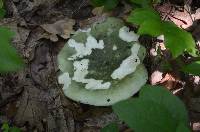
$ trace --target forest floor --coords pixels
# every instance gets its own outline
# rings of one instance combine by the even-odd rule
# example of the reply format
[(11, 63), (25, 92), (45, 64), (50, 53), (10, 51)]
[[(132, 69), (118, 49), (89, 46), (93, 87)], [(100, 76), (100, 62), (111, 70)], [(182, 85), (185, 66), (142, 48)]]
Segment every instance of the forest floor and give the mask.
[[(95, 22), (104, 20), (107, 16), (114, 16), (125, 20), (131, 9), (130, 5), (122, 1), (116, 9), (108, 13), (103, 13), (101, 8), (95, 8), (91, 6), (89, 0), (6, 0), (5, 3), (7, 14), (3, 20), (0, 20), (0, 26), (7, 26), (15, 32), (15, 37), (13, 40), (13, 44), (24, 59), (26, 66), (23, 70), (16, 73), (9, 74), (0, 76), (0, 125), (6, 121), (26, 132), (98, 132), (104, 126), (113, 121), (118, 121), (117, 117), (112, 111), (111, 107), (98, 107), (81, 104), (68, 99), (64, 95), (62, 91), (62, 87), (58, 85), (57, 78), (59, 71), (57, 64), (57, 55), (72, 33), (78, 29), (87, 27)], [(177, 75), (172, 71), (164, 72), (160, 69), (160, 59), (155, 56), (157, 47), (165, 48), (162, 42), (155, 42), (153, 38), (145, 37), (140, 41), (148, 50), (148, 54), (144, 62), (149, 72), (149, 83), (153, 85), (158, 84), (164, 86), (177, 95), (180, 96), (185, 103), (189, 112), (191, 127), (194, 131), (200, 131), (200, 77), (196, 76), (190, 76), (191, 88), (185, 89), (183, 80), (181, 76)], [(200, 49), (200, 0), (188, 0), (185, 5), (177, 2), (180, 0), (176, 0), (172, 3), (166, 2), (155, 7), (160, 13), (163, 19), (173, 21), (174, 23), (192, 33)], [(122, 123), (121, 130), (125, 132), (131, 131)]]

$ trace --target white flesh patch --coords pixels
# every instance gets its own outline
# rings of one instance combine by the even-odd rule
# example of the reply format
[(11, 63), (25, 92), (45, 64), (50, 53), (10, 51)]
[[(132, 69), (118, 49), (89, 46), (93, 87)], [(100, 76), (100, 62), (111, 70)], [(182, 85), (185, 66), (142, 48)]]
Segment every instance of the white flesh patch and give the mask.
[(121, 29), (120, 27), (119, 33), (119, 37), (124, 41), (129, 42), (138, 41), (139, 35), (135, 34), (134, 31), (129, 31), (129, 28), (125, 26), (124, 25)]
[(90, 33), (91, 32), (91, 28), (87, 28), (89, 29), (81, 29), (77, 30), (79, 31), (87, 33)]
[(74, 77), (72, 79), (77, 82), (86, 83), (86, 84), (85, 88), (88, 89), (94, 90), (99, 89), (106, 89), (110, 88), (111, 83), (109, 82), (107, 82), (103, 83), (103, 80), (87, 79), (85, 79), (85, 77), (88, 73), (88, 68), (89, 60), (87, 59), (83, 59), (80, 61), (74, 61), (74, 64), (73, 62), (75, 72), (74, 73)]
[(136, 67), (140, 64), (140, 60), (138, 56), (137, 55), (140, 48), (140, 45), (136, 43), (136, 44), (133, 45), (131, 49), (132, 54), (121, 63), (119, 68), (115, 69), (111, 75), (112, 78), (115, 79), (121, 79), (128, 75), (132, 73), (136, 70)]
[(156, 38), (159, 40), (165, 41), (164, 40), (164, 35), (161, 35)]
[(64, 85), (63, 89), (67, 89), (71, 83), (71, 79), (68, 72), (64, 73), (58, 77), (58, 83), (60, 84), (64, 84)]
[[(87, 36), (90, 36), (91, 28), (86, 28), (88, 29), (79, 29), (78, 31), (83, 32), (87, 34)], [(79, 32), (77, 32), (77, 33), (78, 33)]]
[(70, 39), (68, 42), (69, 46), (75, 48), (76, 52), (77, 53), (73, 55), (69, 58), (67, 59), (70, 60), (75, 60), (77, 58), (81, 58), (85, 56), (90, 55), (92, 53), (92, 49), (103, 49), (104, 47), (104, 43), (102, 39), (101, 41), (100, 39), (99, 44), (96, 39), (90, 35), (89, 37), (88, 35), (87, 41), (85, 45), (83, 43), (79, 43), (74, 40), (75, 39)]
[(115, 50), (113, 51), (117, 50), (117, 46), (115, 45), (114, 44), (112, 49)]

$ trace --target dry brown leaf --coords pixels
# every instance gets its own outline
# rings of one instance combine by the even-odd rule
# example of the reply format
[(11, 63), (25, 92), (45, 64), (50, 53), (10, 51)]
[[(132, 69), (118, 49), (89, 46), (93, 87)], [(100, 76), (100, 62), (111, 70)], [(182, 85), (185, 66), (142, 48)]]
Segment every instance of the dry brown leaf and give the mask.
[(192, 124), (192, 127), (194, 131), (200, 131), (200, 122), (196, 122)]
[(164, 74), (162, 72), (155, 70), (157, 71), (154, 71), (151, 75), (150, 81), (152, 85), (155, 85), (159, 83), (163, 78), (162, 75)]
[(169, 17), (171, 20), (172, 21), (178, 26), (184, 28), (184, 29), (189, 27), (192, 26), (193, 22), (193, 18), (185, 8), (184, 11), (175, 11), (173, 15), (169, 16)]
[(195, 14), (193, 14), (194, 19), (196, 20), (200, 19), (200, 8), (196, 10)]
[(175, 6), (169, 3), (166, 3), (162, 5), (157, 7), (157, 10), (162, 14), (163, 18), (168, 18), (178, 26), (185, 29), (191, 26), (192, 26), (193, 22), (194, 21), (198, 19), (200, 19), (200, 9), (197, 9), (195, 13), (194, 13), (190, 11), (190, 7), (187, 5), (185, 5), (184, 9), (180, 10), (178, 10), (174, 7)]
[(97, 16), (86, 19), (79, 22), (80, 28), (86, 28), (90, 27), (90, 25), (96, 22), (103, 22), (106, 18), (110, 16), (110, 14), (107, 14), (105, 13), (100, 16)]
[(103, 14), (104, 8), (102, 5), (101, 7), (97, 7), (92, 10), (92, 14), (96, 16), (99, 16)]
[(73, 27), (75, 24), (75, 20), (71, 19), (63, 19), (65, 20), (60, 20), (52, 24), (44, 24), (40, 26), (45, 30), (45, 31), (49, 33), (49, 38), (50, 40), (55, 42), (58, 41), (57, 35), (58, 35), (63, 38), (66, 39), (67, 39), (71, 36), (69, 35), (74, 32)]
[(170, 90), (175, 89), (176, 89), (180, 88), (181, 84), (180, 85), (181, 80), (180, 82), (180, 77), (176, 76), (178, 75), (174, 75), (171, 73), (167, 73), (164, 77), (160, 82), (160, 84), (161, 84)]

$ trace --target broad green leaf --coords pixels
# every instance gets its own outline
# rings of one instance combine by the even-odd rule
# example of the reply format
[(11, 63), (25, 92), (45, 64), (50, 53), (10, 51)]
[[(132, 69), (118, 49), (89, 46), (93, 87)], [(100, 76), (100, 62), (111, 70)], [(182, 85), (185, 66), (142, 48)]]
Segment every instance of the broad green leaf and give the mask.
[(195, 46), (195, 42), (191, 34), (187, 32), (186, 31), (179, 28), (174, 24), (170, 22), (163, 22), (162, 26), (163, 26), (164, 39), (166, 47), (171, 51), (173, 57), (175, 58), (182, 54), (185, 51), (189, 52), (190, 54), (195, 55), (196, 51)]
[(9, 30), (10, 29), (4, 27), (0, 27), (0, 73), (8, 72), (13, 71), (19, 70), (23, 66), (23, 62), (21, 58), (19, 56), (16, 51), (10, 44), (11, 39), (14, 35), (14, 33)]
[(106, 0), (90, 0), (93, 6), (99, 7), (97, 6), (103, 6)]
[(162, 0), (153, 0), (153, 4), (161, 3)]
[(133, 10), (127, 20), (127, 21), (132, 23), (135, 24), (139, 25), (143, 24), (143, 22), (150, 20), (156, 20), (160, 21), (160, 18), (159, 13), (154, 10), (155, 9), (149, 8), (138, 8), (134, 10)]
[(171, 62), (169, 62), (166, 60), (162, 60), (160, 65), (161, 71), (172, 71), (172, 67), (170, 63)]
[(100, 130), (102, 131), (100, 132), (119, 132), (119, 129), (116, 123), (111, 123)]
[(133, 129), (136, 132), (172, 132), (176, 129), (176, 125), (175, 121), (171, 115), (168, 111), (168, 110), (153, 101), (144, 99), (142, 98), (136, 99), (131, 99), (117, 103), (113, 107), (114, 112), (118, 115), (119, 118), (127, 123), (129, 127)]
[(0, 0), (0, 19), (2, 19), (3, 18), (5, 14), (5, 10), (3, 8), (3, 0)]
[(195, 61), (197, 62), (194, 62), (183, 67), (182, 70), (183, 72), (195, 75), (200, 76), (200, 61)]
[(176, 132), (191, 132), (191, 131), (188, 126), (187, 126), (183, 123), (179, 123), (178, 127), (176, 128)]
[(131, 0), (129, 1), (135, 4), (137, 4), (143, 7), (147, 7), (151, 6), (152, 2), (151, 0)]
[(160, 86), (158, 86), (144, 85), (140, 92), (140, 98), (147, 99), (145, 100), (150, 100), (166, 108), (170, 113), (173, 117), (176, 122), (180, 122), (181, 121), (187, 124), (188, 120), (187, 110), (186, 110), (185, 106), (181, 100), (177, 97), (175, 96), (166, 89)]
[(155, 21), (153, 18), (152, 20), (148, 20), (143, 22), (140, 26), (138, 32), (138, 34), (143, 35), (150, 35), (154, 37), (156, 37), (162, 34), (162, 25), (160, 20), (155, 19)]
[(113, 9), (118, 5), (119, 1), (120, 0), (91, 0), (91, 2), (93, 6), (98, 6), (96, 7), (101, 6), (105, 6), (103, 7), (107, 10), (112, 10)]
[(110, 10), (114, 9), (118, 4), (119, 2), (119, 0), (106, 0), (104, 5), (105, 9)]
[(141, 7), (150, 7), (154, 4), (156, 4), (161, 2), (161, 0), (130, 0), (131, 3), (138, 5)]
[(139, 29), (138, 33), (142, 35), (145, 34), (150, 35), (154, 37), (156, 37), (159, 35), (164, 34), (164, 39), (166, 47), (171, 51), (173, 57), (175, 58), (182, 54), (182, 53), (186, 51), (191, 54), (191, 55), (196, 56), (195, 42), (191, 34), (182, 29), (179, 28), (174, 24), (170, 22), (165, 22), (161, 21), (159, 14), (154, 9), (150, 8), (140, 8), (133, 10), (127, 21), (138, 25), (140, 26)]
[(11, 127), (9, 130), (9, 132), (21, 132), (21, 130), (19, 128), (15, 127)]
[(0, 8), (3, 8), (3, 0), (0, 0)]
[(5, 11), (3, 8), (0, 8), (0, 19), (4, 18), (6, 12)]
[(4, 132), (9, 132), (9, 124), (7, 123), (3, 123), (2, 127), (1, 125), (1, 130)]

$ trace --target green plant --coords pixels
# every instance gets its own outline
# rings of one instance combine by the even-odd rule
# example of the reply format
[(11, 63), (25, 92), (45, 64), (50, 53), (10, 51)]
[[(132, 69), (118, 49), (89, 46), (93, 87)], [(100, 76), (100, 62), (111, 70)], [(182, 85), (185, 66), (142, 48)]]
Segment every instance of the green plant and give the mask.
[(118, 5), (119, 1), (120, 0), (91, 0), (92, 5), (97, 6), (105, 6), (103, 7), (107, 10), (112, 10), (113, 9)]
[(0, 0), (0, 19), (4, 17), (5, 13), (5, 11), (3, 7), (3, 0)]
[[(138, 1), (142, 6), (142, 8), (138, 8), (132, 11), (127, 21), (137, 25), (139, 26), (138, 33), (138, 34), (143, 35), (149, 35), (155, 37), (159, 36), (160, 35), (164, 35), (164, 42), (165, 46), (169, 49), (172, 55), (173, 59), (175, 59), (180, 56), (184, 54), (183, 53), (187, 52), (192, 56), (196, 57), (200, 55), (197, 52), (196, 45), (194, 40), (191, 34), (184, 30), (179, 28), (174, 24), (171, 22), (169, 22), (161, 20), (159, 14), (152, 8), (150, 4), (142, 4), (143, 2), (142, 1)], [(191, 64), (186, 64), (180, 65), (180, 69), (179, 70), (184, 72), (188, 74), (199, 75), (200, 75), (199, 70), (200, 64), (197, 60), (196, 62), (191, 62)], [(132, 0), (133, 3), (136, 0)]]
[[(190, 129), (188, 127), (188, 117), (186, 109), (184, 105), (180, 99), (175, 96), (170, 92), (164, 88), (159, 86), (155, 86), (145, 85), (141, 90), (138, 98), (132, 98), (118, 103), (113, 105), (113, 109), (120, 119), (126, 123), (134, 132), (190, 132)], [(113, 130), (112, 124), (110, 127), (106, 126), (106, 130), (111, 132)], [(117, 132), (119, 131), (115, 129), (116, 130), (112, 132)], [(107, 131), (102, 131), (105, 132)]]
[(181, 70), (186, 73), (198, 76), (200, 76), (200, 61), (195, 61), (191, 63), (187, 65), (185, 65), (184, 68), (183, 66)]
[(128, 22), (139, 25), (138, 34), (143, 35), (150, 35), (154, 37), (156, 37), (160, 35), (164, 35), (165, 46), (171, 51), (173, 57), (175, 58), (182, 54), (186, 51), (192, 55), (196, 55), (195, 41), (194, 40), (192, 37), (192, 35), (184, 30), (179, 28), (174, 24), (170, 22), (163, 21), (161, 20), (159, 15), (154, 9), (150, 8), (140, 8), (133, 10), (133, 11), (129, 17), (128, 20)]
[(20, 132), (22, 131), (18, 128), (14, 126), (12, 127), (10, 127), (8, 123), (3, 123), (3, 125), (1, 127), (2, 132)]
[(21, 69), (23, 66), (23, 62), (21, 58), (17, 53), (15, 49), (10, 45), (10, 41), (11, 39), (14, 35), (14, 33), (7, 28), (3, 27), (0, 27), (0, 65), (1, 63), (0, 68), (0, 73), (10, 72), (11, 71), (15, 71)]
[[(0, 65), (0, 73), (4, 73), (11, 72), (21, 69), (23, 66), (23, 62), (21, 58), (17, 53), (15, 49), (10, 45), (10, 42), (14, 35), (14, 32), (10, 31), (10, 29), (5, 27), (0, 26)], [(5, 10), (3, 8), (3, 2), (4, 1), (0, 0), (0, 18), (4, 16), (5, 12)]]
[(112, 123), (111, 123), (103, 128), (102, 127), (101, 132), (118, 132), (119, 130), (119, 129), (116, 123), (114, 122)]

